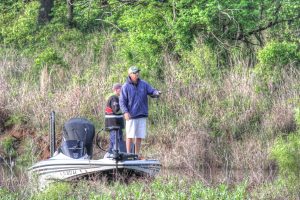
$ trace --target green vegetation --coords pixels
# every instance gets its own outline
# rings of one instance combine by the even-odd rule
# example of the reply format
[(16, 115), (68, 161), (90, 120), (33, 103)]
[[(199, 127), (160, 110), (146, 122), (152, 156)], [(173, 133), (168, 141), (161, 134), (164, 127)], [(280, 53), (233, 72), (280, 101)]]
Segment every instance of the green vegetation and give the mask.
[[(198, 180), (192, 183), (164, 177), (149, 183), (116, 184), (95, 189), (83, 182), (75, 186), (63, 183), (55, 185), (42, 193), (33, 193), (34, 188), (26, 187), (26, 192), (20, 192), (28, 183), (21, 182), (12, 187), (13, 178), (6, 175), (0, 190), (0, 198), (13, 199), (86, 198), (83, 188), (89, 187), (90, 199), (124, 199), (128, 198), (147, 199), (245, 199), (249, 196), (260, 199), (296, 198), (299, 190), (299, 175), (300, 79), (299, 0), (290, 1), (256, 0), (225, 1), (209, 0), (124, 0), (77, 0), (70, 4), (66, 1), (48, 0), (51, 4), (41, 4), (46, 0), (6, 0), (0, 2), (0, 130), (0, 157), (14, 159), (19, 167), (26, 168), (42, 154), (40, 147), (46, 148), (49, 114), (54, 109), (57, 114), (57, 133), (61, 133), (62, 124), (71, 117), (82, 116), (92, 120), (98, 130), (103, 126), (105, 99), (113, 83), (125, 81), (128, 66), (135, 65), (141, 68), (141, 77), (163, 92), (159, 100), (150, 100), (149, 126), (147, 142), (142, 149), (144, 154), (158, 158), (164, 167), (179, 168), (194, 174), (200, 173), (205, 169), (220, 169), (227, 173), (232, 169), (245, 170), (249, 173), (241, 180), (237, 178), (232, 189), (223, 179), (217, 186), (205, 186)], [(276, 169), (275, 180), (264, 180), (265, 169)], [(19, 131), (23, 137), (17, 138), (11, 136)], [(66, 196), (56, 194), (56, 190), (63, 190)], [(74, 187), (83, 193), (73, 195)], [(116, 189), (121, 193), (114, 193)]]
[(32, 197), (34, 198), (31, 199), (43, 199), (47, 200), (54, 199), (74, 199), (79, 196), (73, 194), (72, 196), (72, 189), (70, 185), (66, 183), (59, 183), (54, 185), (50, 187), (49, 187), (44, 191)]
[[(103, 183), (94, 183), (80, 182), (76, 184), (64, 183), (58, 183), (52, 184), (42, 192), (36, 193), (33, 191), (30, 192), (29, 199), (40, 200), (57, 199), (132, 199), (208, 199), (206, 200), (215, 199), (232, 199), (241, 200), (247, 198), (246, 189), (246, 184), (244, 183), (234, 188), (230, 188), (223, 184), (217, 187), (208, 188), (198, 181), (194, 182), (189, 181), (175, 177), (168, 179), (163, 179), (159, 178), (149, 183), (141, 181), (134, 181), (128, 185), (120, 182), (116, 182), (110, 185)], [(9, 198), (10, 193), (4, 190), (0, 191)], [(14, 197), (18, 196), (19, 197), (24, 198), (17, 192)]]
[(0, 191), (0, 199), (3, 200), (12, 200), (17, 199), (18, 195), (19, 194), (11, 192), (5, 188), (2, 188), (1, 186)]
[[(285, 137), (278, 138), (275, 144), (272, 148), (272, 156), (277, 162), (279, 166), (279, 171), (280, 176), (278, 182), (283, 182), (280, 188), (279, 186), (279, 191), (288, 188), (289, 193), (296, 195), (300, 188), (299, 182), (300, 178), (300, 129), (298, 128), (298, 131)], [(300, 114), (297, 108), (295, 116), (297, 122), (298, 127), (300, 126), (299, 120)]]
[(4, 151), (4, 152), (9, 158), (16, 157), (16, 152), (14, 146), (15, 139), (13, 137), (9, 136), (5, 138), (1, 141), (0, 145)]
[(273, 42), (268, 43), (265, 47), (258, 52), (258, 57), (259, 63), (256, 67), (255, 70), (257, 74), (260, 78), (265, 86), (275, 85), (279, 85), (282, 80), (283, 82), (282, 71), (286, 71), (290, 70), (290, 66), (296, 63), (295, 67), (299, 68), (300, 58), (299, 47), (296, 43), (286, 42), (287, 41), (281, 42), (277, 42), (271, 41)]
[(290, 177), (288, 176), (296, 177), (298, 180), (300, 177), (299, 171), (300, 167), (300, 160), (299, 156), (300, 152), (300, 143), (299, 133), (295, 134), (293, 134), (289, 135), (286, 139), (278, 139), (274, 147), (272, 152), (273, 156), (278, 162), (281, 174), (284, 177)]

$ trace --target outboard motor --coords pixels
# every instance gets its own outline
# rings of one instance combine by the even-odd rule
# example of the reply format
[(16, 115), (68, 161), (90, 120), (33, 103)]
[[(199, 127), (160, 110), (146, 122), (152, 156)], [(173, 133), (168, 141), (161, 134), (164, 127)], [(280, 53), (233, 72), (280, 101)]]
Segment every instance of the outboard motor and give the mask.
[(72, 118), (64, 124), (63, 131), (63, 139), (62, 144), (60, 150), (61, 148), (62, 153), (68, 156), (76, 159), (82, 157), (86, 153), (89, 157), (91, 160), (93, 152), (93, 140), (95, 133), (95, 128), (93, 124), (88, 120), (84, 118)]

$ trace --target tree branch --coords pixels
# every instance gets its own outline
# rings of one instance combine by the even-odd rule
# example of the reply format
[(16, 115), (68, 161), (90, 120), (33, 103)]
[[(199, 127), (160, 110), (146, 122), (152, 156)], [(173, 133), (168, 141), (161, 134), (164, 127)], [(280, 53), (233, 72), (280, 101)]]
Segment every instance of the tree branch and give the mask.
[(277, 18), (273, 21), (269, 22), (266, 26), (260, 27), (254, 30), (250, 31), (246, 33), (240, 33), (238, 36), (238, 37), (232, 39), (237, 40), (243, 40), (244, 38), (254, 34), (259, 33), (278, 24), (286, 22), (292, 22), (300, 18), (300, 14), (296, 17), (291, 19), (279, 20)]

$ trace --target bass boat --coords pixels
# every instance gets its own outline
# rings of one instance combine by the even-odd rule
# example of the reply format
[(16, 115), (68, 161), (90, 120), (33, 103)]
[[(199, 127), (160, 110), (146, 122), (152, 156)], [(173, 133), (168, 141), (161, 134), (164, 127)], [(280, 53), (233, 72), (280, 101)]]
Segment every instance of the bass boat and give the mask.
[[(161, 165), (159, 161), (155, 159), (150, 159), (140, 160), (136, 154), (130, 153), (120, 152), (116, 136), (115, 146), (112, 152), (105, 154), (104, 158), (96, 160), (92, 159), (93, 151), (93, 142), (95, 134), (95, 129), (93, 124), (88, 120), (84, 118), (72, 118), (64, 124), (63, 131), (63, 140), (61, 145), (55, 152), (55, 113), (51, 111), (50, 122), (50, 150), (51, 156), (49, 159), (40, 161), (29, 168), (30, 177), (36, 176), (40, 187), (44, 187), (54, 181), (69, 181), (71, 180), (104, 175), (125, 176), (133, 176), (131, 175), (154, 177), (160, 171)], [(99, 148), (103, 149), (98, 143), (97, 143)]]

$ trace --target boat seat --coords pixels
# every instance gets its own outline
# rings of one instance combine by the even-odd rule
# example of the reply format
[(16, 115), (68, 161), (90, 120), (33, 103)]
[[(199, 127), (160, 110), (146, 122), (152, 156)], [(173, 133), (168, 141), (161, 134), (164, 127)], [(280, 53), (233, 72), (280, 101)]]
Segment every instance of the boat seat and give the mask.
[(80, 158), (84, 156), (84, 152), (83, 141), (75, 140), (67, 140), (63, 142), (60, 148), (62, 153), (65, 155), (70, 157), (76, 159)]

